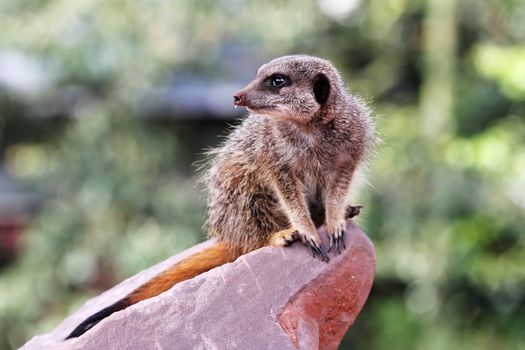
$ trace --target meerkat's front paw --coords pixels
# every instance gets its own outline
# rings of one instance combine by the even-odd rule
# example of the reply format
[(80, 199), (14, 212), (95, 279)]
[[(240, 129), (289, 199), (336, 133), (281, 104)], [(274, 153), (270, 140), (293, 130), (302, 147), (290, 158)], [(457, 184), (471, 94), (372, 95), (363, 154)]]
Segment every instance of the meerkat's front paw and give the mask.
[(328, 262), (330, 260), (326, 251), (322, 245), (321, 241), (318, 235), (309, 234), (305, 234), (301, 232), (296, 231), (299, 236), (300, 236), (302, 241), (304, 245), (310, 249), (313, 255), (313, 257), (317, 257), (323, 261)]
[(328, 232), (330, 245), (328, 251), (329, 252), (335, 247), (339, 255), (341, 252), (341, 246), (343, 250), (346, 249), (345, 242), (344, 240), (346, 223), (344, 220), (334, 225), (328, 225)]

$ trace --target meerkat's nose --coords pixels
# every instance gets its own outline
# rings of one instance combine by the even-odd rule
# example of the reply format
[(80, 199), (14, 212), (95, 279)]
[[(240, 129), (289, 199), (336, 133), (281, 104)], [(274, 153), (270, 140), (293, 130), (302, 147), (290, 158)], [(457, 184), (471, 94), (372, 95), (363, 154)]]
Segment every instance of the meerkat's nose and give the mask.
[(244, 93), (243, 93), (240, 91), (233, 95), (233, 102), (235, 106), (242, 106), (244, 103)]

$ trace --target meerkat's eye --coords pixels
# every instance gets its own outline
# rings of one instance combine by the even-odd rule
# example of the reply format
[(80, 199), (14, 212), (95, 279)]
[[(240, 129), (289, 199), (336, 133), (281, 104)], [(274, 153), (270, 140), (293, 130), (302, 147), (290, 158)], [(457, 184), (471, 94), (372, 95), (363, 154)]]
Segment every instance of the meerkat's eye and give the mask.
[(285, 80), (283, 77), (275, 77), (273, 78), (272, 78), (271, 82), (274, 87), (280, 87), (284, 85), (286, 81)]
[(273, 88), (280, 88), (287, 85), (290, 85), (290, 79), (287, 77), (283, 75), (276, 74), (269, 77), (266, 82), (266, 85)]

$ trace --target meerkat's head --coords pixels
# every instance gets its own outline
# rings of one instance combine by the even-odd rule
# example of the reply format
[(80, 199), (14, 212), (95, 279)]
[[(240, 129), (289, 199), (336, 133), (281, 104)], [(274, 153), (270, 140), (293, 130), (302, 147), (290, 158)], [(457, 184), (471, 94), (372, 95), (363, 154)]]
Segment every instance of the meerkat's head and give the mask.
[(248, 86), (234, 94), (234, 106), (246, 106), (248, 110), (254, 113), (268, 115), (276, 118), (293, 120), (300, 123), (307, 123), (316, 117), (334, 107), (342, 92), (342, 82), (338, 72), (329, 61), (316, 57), (304, 55), (291, 55), (275, 59), (260, 67), (254, 80)]

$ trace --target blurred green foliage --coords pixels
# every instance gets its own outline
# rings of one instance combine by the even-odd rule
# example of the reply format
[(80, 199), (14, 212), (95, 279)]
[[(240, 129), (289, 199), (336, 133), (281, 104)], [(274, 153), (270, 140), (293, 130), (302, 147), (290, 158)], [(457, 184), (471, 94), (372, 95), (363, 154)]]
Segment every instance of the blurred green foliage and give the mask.
[[(126, 277), (199, 241), (203, 236), (204, 202), (195, 180), (177, 160), (192, 158), (183, 142), (185, 132), (175, 124), (168, 128), (143, 118), (142, 104), (152, 87), (169, 84), (174, 73), (192, 71), (234, 81), (236, 69), (217, 69), (224, 56), (251, 52), (257, 64), (277, 55), (304, 52), (332, 59), (341, 70), (350, 89), (369, 100), (377, 112), (378, 127), (384, 141), (370, 168), (369, 187), (364, 188), (351, 200), (366, 205), (359, 222), (377, 246), (378, 271), (371, 297), (340, 348), (380, 349), (525, 349), (525, 238), (525, 25), (525, 4), (521, 1), (428, 0), (252, 1), (170, 1), (126, 2), (113, 0), (57, 1), (0, 1), (0, 54), (21, 55), (37, 70), (12, 79), (0, 76), (0, 144), (5, 148), (4, 165), (11, 176), (34, 185), (49, 194), (49, 201), (24, 237), (24, 249), (16, 261), (0, 272), (0, 349), (17, 348), (35, 334), (49, 330), (88, 298)], [(58, 108), (53, 96), (64, 89), (81, 96), (70, 109), (71, 118), (61, 122), (41, 119)], [(206, 145), (213, 146), (217, 139), (209, 139)]]

